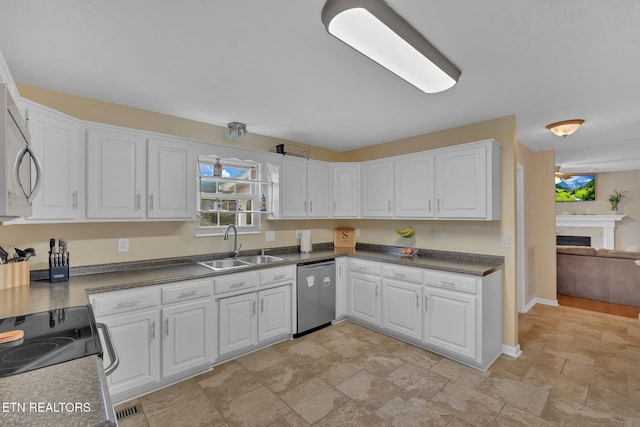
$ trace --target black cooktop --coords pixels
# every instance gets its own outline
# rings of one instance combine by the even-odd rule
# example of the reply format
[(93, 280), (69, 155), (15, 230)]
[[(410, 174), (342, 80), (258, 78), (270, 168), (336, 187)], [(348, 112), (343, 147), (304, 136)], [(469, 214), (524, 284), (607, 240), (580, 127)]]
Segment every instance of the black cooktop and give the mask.
[(91, 355), (102, 355), (102, 350), (94, 316), (90, 306), (79, 306), (53, 310), (8, 318), (0, 320), (0, 333), (12, 331), (24, 331), (24, 337), (19, 340), (0, 344), (0, 377), (4, 377), (56, 364)]

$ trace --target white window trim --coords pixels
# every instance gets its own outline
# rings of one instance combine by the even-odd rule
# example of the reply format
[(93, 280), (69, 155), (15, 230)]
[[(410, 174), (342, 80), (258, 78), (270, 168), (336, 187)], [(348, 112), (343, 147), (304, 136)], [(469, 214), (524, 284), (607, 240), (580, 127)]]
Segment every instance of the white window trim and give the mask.
[[(258, 170), (258, 176), (261, 177), (261, 172), (265, 169), (263, 165), (253, 160), (242, 160), (235, 158), (223, 158), (213, 155), (206, 156), (198, 156), (197, 162), (198, 168), (198, 179), (200, 175), (200, 163), (215, 163), (216, 159), (220, 159), (220, 163), (224, 166), (231, 166), (246, 167), (255, 166)], [(228, 226), (200, 226), (200, 220), (198, 217), (195, 222), (195, 237), (206, 237), (223, 236)], [(260, 212), (251, 213), (253, 225), (236, 225), (237, 233), (240, 235), (261, 234), (261, 228), (262, 216)], [(199, 216), (201, 201), (200, 180), (196, 179), (196, 198), (197, 204), (196, 208)], [(258, 206), (260, 195), (258, 190), (256, 193), (251, 195), (252, 205)], [(251, 185), (261, 185), (257, 182)]]

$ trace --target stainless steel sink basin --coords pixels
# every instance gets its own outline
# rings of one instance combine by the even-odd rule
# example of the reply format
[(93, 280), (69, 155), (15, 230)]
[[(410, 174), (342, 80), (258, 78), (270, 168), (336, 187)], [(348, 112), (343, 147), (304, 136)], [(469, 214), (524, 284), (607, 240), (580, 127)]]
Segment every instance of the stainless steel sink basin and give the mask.
[(239, 259), (223, 259), (221, 260), (216, 260), (203, 262), (199, 263), (199, 264), (207, 267), (217, 271), (242, 267), (247, 267), (251, 265), (250, 263), (243, 261)]
[(253, 256), (249, 256), (231, 259), (224, 259), (202, 262), (198, 263), (215, 271), (219, 271), (232, 269), (246, 267), (253, 265), (267, 264), (284, 260), (283, 258), (267, 255), (257, 255)]
[(283, 258), (281, 258), (269, 255), (257, 255), (253, 256), (241, 257), (240, 260), (247, 262), (254, 265), (259, 264), (266, 264), (274, 262), (283, 261)]

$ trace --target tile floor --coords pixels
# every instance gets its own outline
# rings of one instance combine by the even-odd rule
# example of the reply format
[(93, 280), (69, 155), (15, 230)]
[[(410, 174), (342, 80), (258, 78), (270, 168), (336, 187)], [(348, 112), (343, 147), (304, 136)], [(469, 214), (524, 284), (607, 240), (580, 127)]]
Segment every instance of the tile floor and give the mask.
[(213, 371), (118, 406), (116, 410), (140, 402), (143, 413), (120, 421), (120, 426), (376, 426), (411, 426), (426, 425), (449, 426), (640, 426), (640, 321), (632, 319), (567, 307), (553, 307), (538, 305), (519, 317), (519, 332), (522, 355), (519, 359), (502, 356), (484, 373), (346, 321), (298, 339), (281, 343), (216, 367)]

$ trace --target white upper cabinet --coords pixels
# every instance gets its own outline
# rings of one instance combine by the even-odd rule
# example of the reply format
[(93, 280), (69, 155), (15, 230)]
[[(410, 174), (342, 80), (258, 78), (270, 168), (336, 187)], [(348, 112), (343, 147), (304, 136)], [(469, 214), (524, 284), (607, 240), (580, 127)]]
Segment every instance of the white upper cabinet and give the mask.
[(393, 207), (394, 209), (393, 161), (389, 159), (379, 161), (375, 161), (363, 163), (361, 167), (362, 189), (362, 217), (392, 217), (394, 214)]
[(27, 102), (29, 122), (29, 128), (31, 135), (31, 144), (41, 162), (43, 175), (41, 191), (37, 195), (33, 202), (33, 215), (25, 220), (28, 222), (49, 221), (77, 221), (80, 217), (80, 208), (82, 200), (81, 186), (84, 174), (84, 167), (82, 161), (83, 146), (79, 126), (77, 121), (55, 111)]
[(147, 200), (147, 218), (162, 219), (193, 219), (195, 215), (195, 192), (193, 186), (193, 178), (196, 174), (195, 167), (195, 159), (193, 155), (191, 145), (185, 142), (166, 138), (155, 137), (148, 139)]
[(146, 140), (143, 134), (123, 130), (98, 127), (90, 127), (87, 132), (87, 205), (86, 218), (91, 219), (144, 219), (146, 207), (145, 187), (146, 165)]
[(328, 164), (319, 162), (309, 162), (308, 167), (308, 184), (307, 182), (309, 203), (308, 210), (308, 217), (319, 218), (327, 218), (330, 214), (330, 205), (331, 183), (330, 168)]
[(358, 163), (335, 163), (331, 165), (332, 175), (332, 216), (336, 218), (354, 218), (359, 216), (360, 185), (359, 176), (360, 169)]
[(283, 158), (280, 176), (280, 182), (281, 216), (284, 218), (299, 218), (307, 216), (307, 161), (302, 161), (298, 159)]
[(282, 163), (280, 186), (281, 212), (281, 218), (304, 218), (308, 217), (319, 218), (325, 218), (329, 216), (330, 196), (331, 190), (329, 165), (325, 163), (292, 158), (283, 158)]
[(408, 157), (396, 159), (394, 167), (395, 175), (394, 185), (395, 189), (395, 207), (394, 211), (396, 217), (407, 218), (433, 218), (435, 209), (434, 190), (434, 159), (433, 155), (425, 154), (419, 154)]
[(448, 148), (437, 153), (435, 157), (436, 181), (436, 217), (444, 219), (448, 218), (457, 219), (477, 219), (496, 220), (500, 218), (500, 146), (496, 141), (490, 140)]

